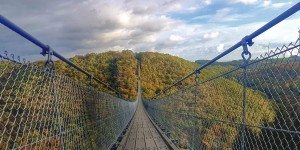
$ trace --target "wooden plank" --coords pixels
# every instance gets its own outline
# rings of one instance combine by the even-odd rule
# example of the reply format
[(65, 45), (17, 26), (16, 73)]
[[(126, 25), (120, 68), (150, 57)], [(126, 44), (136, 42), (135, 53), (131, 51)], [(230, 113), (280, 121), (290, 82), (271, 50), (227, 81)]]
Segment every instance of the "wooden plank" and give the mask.
[(135, 115), (132, 121), (132, 125), (130, 129), (130, 131), (126, 131), (130, 133), (127, 135), (129, 137), (125, 138), (123, 139), (127, 139), (126, 144), (125, 142), (124, 150), (130, 150), (135, 149), (136, 139), (136, 131), (137, 129), (135, 120), (136, 118), (136, 117)]
[(162, 137), (163, 135), (159, 134), (157, 130), (159, 130), (150, 119), (143, 106), (141, 100), (141, 92), (140, 81), (138, 81), (138, 100), (137, 109), (135, 113), (135, 114), (130, 126), (129, 131), (126, 132), (126, 137), (122, 139), (128, 141), (121, 141), (122, 145), (117, 149), (120, 150), (149, 150), (168, 150), (170, 146), (166, 144), (164, 139)]
[(157, 145), (156, 145), (151, 133), (150, 129), (149, 128), (145, 128), (144, 132), (145, 138), (146, 148), (147, 150), (150, 149), (157, 149)]
[(123, 146), (125, 150), (165, 150), (169, 149), (168, 145), (164, 143), (164, 141), (152, 123), (149, 119), (140, 101), (139, 100), (136, 113), (132, 121), (132, 125), (129, 132), (125, 146)]

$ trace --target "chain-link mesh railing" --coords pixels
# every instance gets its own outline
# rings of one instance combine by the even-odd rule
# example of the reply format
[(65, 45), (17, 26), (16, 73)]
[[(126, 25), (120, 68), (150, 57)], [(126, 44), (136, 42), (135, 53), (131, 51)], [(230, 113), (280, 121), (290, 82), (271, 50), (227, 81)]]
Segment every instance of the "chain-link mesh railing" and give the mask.
[[(286, 149), (293, 150), (300, 149), (300, 49), (299, 47), (300, 43), (299, 38), (296, 42), (269, 52), (262, 56), (254, 60), (249, 61), (245, 58), (240, 67), (237, 67), (227, 72), (219, 74), (211, 78), (203, 78), (200, 71), (200, 82), (196, 76), (195, 84), (189, 87), (181, 89), (175, 93), (163, 96), (153, 100), (144, 101), (145, 107), (150, 115), (161, 127), (166, 129), (170, 134), (171, 139), (178, 142), (179, 147), (183, 148), (200, 149), (251, 149), (256, 150), (261, 149)], [(214, 65), (210, 70), (208, 67), (206, 71), (219, 68)]]
[(136, 108), (136, 102), (128, 102), (113, 96), (96, 90), (92, 87), (76, 83), (67, 77), (61, 75), (55, 74), (55, 70), (48, 68), (40, 68), (30, 63), (16, 61), (6, 53), (0, 55), (0, 146), (0, 150), (13, 149), (108, 149), (117, 139), (132, 118)]

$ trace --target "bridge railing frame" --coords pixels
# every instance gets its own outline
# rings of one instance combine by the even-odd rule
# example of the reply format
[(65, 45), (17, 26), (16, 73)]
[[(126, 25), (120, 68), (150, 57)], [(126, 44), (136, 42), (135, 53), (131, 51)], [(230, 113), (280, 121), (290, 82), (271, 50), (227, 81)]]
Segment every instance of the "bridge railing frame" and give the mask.
[(96, 81), (96, 82), (101, 84), (108, 89), (114, 92), (120, 97), (121, 96), (119, 92), (120, 91), (118, 91), (94, 76), (94, 75), (88, 72), (79, 66), (70, 61), (57, 52), (53, 50), (50, 46), (45, 44), (37, 39), (21, 28), (0, 14), (0, 23), (18, 34), (34, 44), (42, 49), (42, 52), (39, 54), (42, 54), (44, 56), (48, 54), (50, 54), (56, 57), (62, 61), (66, 63), (70, 66), (71, 66), (80, 72), (84, 74), (89, 78)]
[[(49, 46), (43, 43), (1, 15), (0, 16), (0, 23), (7, 27), (42, 49), (41, 54), (48, 57), (43, 67), (34, 62), (26, 62), (25, 58), (22, 62), (20, 57), (15, 58), (14, 54), (10, 54), (6, 51), (0, 54), (0, 138), (0, 149), (84, 149), (111, 149), (118, 141), (131, 120), (137, 108), (137, 101), (132, 102), (123, 99), (118, 91), (82, 68), (61, 55)], [(78, 83), (67, 77), (57, 73), (56, 63), (52, 57), (56, 57), (78, 71), (86, 75), (87, 84)], [(105, 88), (115, 94), (115, 96), (100, 91), (92, 86), (93, 81), (100, 84)]]
[[(264, 56), (251, 60), (252, 55), (248, 48), (254, 44), (253, 39), (300, 10), (300, 2), (299, 2), (251, 34), (246, 36), (240, 41), (229, 48), (222, 53), (200, 67), (174, 83), (170, 86), (164, 89), (152, 98), (144, 101), (146, 109), (152, 118), (163, 128), (169, 133), (171, 133), (170, 138), (173, 138), (181, 148), (200, 149), (204, 149), (208, 148), (209, 143), (202, 138), (202, 146), (199, 146), (199, 140), (204, 132), (209, 132), (204, 130), (209, 130), (212, 125), (205, 126), (200, 122), (210, 122), (205, 120), (209, 120), (234, 126), (234, 130), (240, 131), (237, 139), (241, 142), (235, 142), (234, 147), (227, 147), (225, 148), (240, 149), (251, 149), (249, 145), (254, 146), (251, 148), (274, 148), (272, 144), (257, 145), (254, 143), (245, 143), (251, 140), (257, 142), (249, 136), (249, 130), (259, 130), (259, 132), (274, 134), (281, 134), (290, 136), (295, 135), (295, 138), (289, 138), (288, 140), (295, 140), (300, 139), (300, 132), (295, 125), (300, 118), (299, 118), (295, 109), (296, 106), (287, 103), (280, 106), (276, 104), (271, 104), (277, 107), (284, 107), (284, 109), (279, 111), (280, 115), (282, 115), (286, 112), (293, 114), (294, 118), (283, 119), (284, 124), (289, 121), (292, 120), (296, 122), (290, 127), (281, 127), (282, 125), (274, 123), (273, 125), (254, 125), (248, 122), (250, 118), (246, 116), (253, 115), (250, 111), (254, 107), (251, 103), (258, 97), (252, 96), (249, 100), (249, 95), (246, 94), (251, 90), (258, 91), (263, 89), (251, 87), (255, 85), (249, 85), (255, 76), (249, 71), (263, 72), (259, 65), (265, 63), (271, 66), (268, 62), (278, 58), (280, 56), (287, 59), (285, 61), (297, 62), (297, 59), (287, 58), (286, 53), (292, 53), (298, 51), (295, 57), (298, 57), (300, 44), (300, 30), (299, 33), (299, 37), (295, 43), (291, 43), (268, 53)], [(220, 88), (215, 84), (224, 79), (233, 81), (225, 81), (228, 82), (236, 82), (240, 84), (241, 91), (238, 90), (234, 91), (242, 94), (237, 98), (241, 100), (238, 104), (241, 112), (240, 115), (241, 117), (239, 121), (225, 120), (217, 119), (213, 117), (212, 118), (201, 116), (201, 110), (203, 106), (199, 106), (199, 101), (204, 100), (200, 97), (208, 93), (202, 87), (211, 82), (215, 88)], [(230, 54), (242, 46), (241, 58), (242, 56), (242, 64), (229, 71), (222, 72), (212, 77), (202, 79), (199, 81), (203, 70), (208, 69), (218, 60)], [(280, 140), (277, 141), (286, 144), (283, 146), (278, 146), (275, 144), (276, 148), (290, 148), (292, 147), (283, 147), (290, 144), (293, 148), (300, 147), (300, 143), (296, 141), (283, 142)], [(196, 78), (194, 84), (190, 86), (182, 88), (181, 86), (183, 82), (193, 76)], [(293, 75), (288, 74), (288, 76), (300, 76), (300, 72), (296, 69), (289, 66), (294, 73)], [(169, 124), (172, 122), (177, 122), (173, 120), (181, 120), (176, 123), (181, 123), (184, 127)], [(195, 131), (200, 130), (195, 125), (202, 125), (203, 129), (200, 133)], [(180, 109), (184, 110), (187, 109), (192, 112), (180, 112)], [(276, 137), (270, 137), (266, 136), (265, 138), (277, 140)], [(297, 106), (297, 101), (294, 96), (293, 100)], [(282, 102), (282, 98), (278, 97), (276, 99)], [(175, 107), (174, 110), (170, 110), (171, 105)], [(279, 74), (284, 80), (286, 80), (280, 72)], [(180, 135), (189, 135), (190, 138), (185, 137)], [(270, 108), (264, 108), (266, 113)], [(278, 123), (278, 119), (276, 115), (275, 119)], [(266, 115), (273, 116), (273, 114), (264, 114)], [(274, 81), (278, 82), (276, 76)], [(172, 103), (180, 103), (183, 105), (175, 104)], [(196, 98), (191, 98), (192, 94)], [(253, 83), (254, 84), (261, 84), (263, 83)], [(176, 93), (173, 89), (177, 89)], [(297, 84), (292, 81), (292, 84)], [(220, 111), (219, 113), (224, 113)]]
[[(251, 34), (246, 36), (240, 41), (217, 56), (208, 62), (192, 72), (181, 79), (177, 81), (170, 86), (164, 89), (151, 99), (154, 99), (161, 95), (165, 93), (173, 87), (176, 86), (188, 78), (195, 74), (197, 74), (201, 72), (201, 70), (202, 70), (214, 63), (225, 56), (236, 50), (240, 47), (243, 47), (244, 50), (247, 46), (251, 46), (254, 44), (253, 39), (271, 28), (287, 18), (291, 16), (300, 10), (300, 2), (299, 2), (293, 6), (275, 18)], [(248, 55), (247, 51), (244, 55)]]

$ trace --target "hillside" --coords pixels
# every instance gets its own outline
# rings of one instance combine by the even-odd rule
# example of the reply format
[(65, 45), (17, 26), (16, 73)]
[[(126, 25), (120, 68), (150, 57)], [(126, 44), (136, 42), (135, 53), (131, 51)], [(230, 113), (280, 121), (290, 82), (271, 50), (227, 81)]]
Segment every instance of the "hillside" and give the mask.
[[(70, 59), (73, 63), (81, 67), (92, 74), (97, 78), (112, 87), (116, 89), (120, 92), (122, 97), (126, 99), (134, 99), (137, 94), (137, 78), (136, 74), (137, 66), (138, 65), (135, 56), (135, 54), (131, 51), (126, 50), (121, 52), (111, 51), (103, 53), (96, 54), (92, 53), (82, 56), (76, 56)], [(73, 79), (82, 83), (89, 84), (88, 78), (83, 74), (69, 67), (65, 63), (58, 61), (56, 65), (56, 69), (59, 73), (67, 76)], [(105, 88), (100, 84), (93, 82), (92, 86), (102, 91), (112, 93)]]
[[(166, 54), (164, 54), (149, 52), (134, 53), (131, 51), (128, 50), (120, 52), (112, 51), (97, 54), (93, 53), (82, 56), (76, 56), (70, 59), (71, 61), (80, 66), (84, 69), (93, 74), (98, 78), (112, 87), (120, 91), (123, 98), (130, 99), (135, 99), (137, 86), (136, 82), (137, 80), (136, 72), (138, 63), (139, 60), (141, 64), (141, 75), (143, 95), (146, 98), (151, 98), (163, 89), (178, 80), (198, 67), (198, 65), (192, 62), (185, 60), (184, 59)], [(67, 76), (73, 79), (82, 83), (88, 84), (89, 81), (85, 75), (73, 69), (71, 69), (64, 63), (57, 60), (56, 69), (59, 73)], [(108, 92), (106, 89), (99, 84), (93, 83), (93, 86), (103, 91)], [(184, 85), (188, 85), (195, 81), (191, 79), (185, 82)], [(205, 75), (211, 74), (206, 71)]]
[[(141, 76), (143, 95), (146, 99), (151, 98), (161, 91), (197, 68), (201, 65), (183, 59), (178, 57), (167, 54), (148, 52), (134, 53), (130, 50), (126, 50), (121, 52), (113, 51), (102, 53), (92, 53), (82, 56), (76, 56), (69, 59), (73, 62), (94, 75), (94, 76), (110, 86), (120, 91), (122, 97), (131, 100), (135, 99), (137, 93), (136, 91), (137, 87), (136, 83), (137, 79), (136, 73), (138, 62), (141, 62)], [(60, 61), (56, 61), (56, 69), (59, 73), (67, 76), (81, 83), (89, 84), (89, 81), (85, 75), (68, 66), (64, 63)], [(234, 66), (221, 63), (209, 67), (201, 72), (200, 76), (202, 80), (213, 76), (221, 72), (225, 72)], [(94, 81), (91, 85), (102, 91), (113, 93)], [(186, 86), (195, 82), (194, 76), (183, 82), (180, 86)], [(176, 87), (173, 87), (172, 91), (176, 91)], [(38, 62), (42, 65), (44, 63)]]
[[(194, 70), (199, 66), (194, 63), (175, 56), (173, 56), (166, 54), (155, 53), (149, 52), (142, 52), (137, 55), (138, 60), (141, 62), (141, 74), (142, 86), (143, 94), (144, 98), (151, 98), (157, 94), (162, 90), (167, 87), (171, 85), (175, 82)], [(194, 81), (193, 79), (189, 79), (182, 85), (180, 86), (185, 86), (190, 84)]]
[[(231, 60), (233, 61), (222, 62), (218, 62), (218, 61), (212, 64), (214, 66), (235, 66), (237, 67), (241, 65), (242, 63), (243, 65), (243, 60)], [(197, 60), (194, 62), (200, 65), (203, 65), (209, 62), (211, 60)]]
[[(112, 51), (98, 54), (93, 53), (82, 56), (76, 56), (70, 59), (74, 63), (78, 65), (112, 87), (120, 91), (123, 98), (134, 100), (137, 94), (137, 77), (136, 72), (139, 61), (141, 64), (141, 75), (143, 95), (146, 99), (153, 97), (163, 89), (189, 73), (200, 66), (181, 58), (165, 54), (146, 52), (136, 53), (126, 50), (127, 51), (117, 52)], [(164, 106), (160, 105), (165, 110), (174, 114), (178, 112), (186, 111), (190, 112), (194, 111), (197, 117), (204, 118), (222, 120), (229, 120), (239, 122), (241, 119), (241, 108), (236, 106), (241, 106), (242, 86), (235, 80), (223, 78), (219, 78), (205, 83), (195, 87), (191, 90), (184, 91), (184, 93), (176, 93), (171, 99), (167, 100), (170, 104)], [(275, 113), (276, 109), (272, 108), (273, 102), (267, 101), (267, 95), (248, 88), (247, 93), (253, 98), (248, 101), (247, 110), (247, 116), (256, 116), (254, 117), (247, 117), (246, 121), (254, 125), (261, 126), (266, 123), (270, 123), (274, 122)], [(220, 124), (213, 124), (208, 120), (207, 133), (204, 137), (196, 139), (213, 149), (220, 141), (216, 133), (213, 132), (217, 130), (221, 132), (230, 131), (225, 133), (223, 138), (228, 137), (226, 141), (222, 141), (221, 147), (225, 148), (233, 145), (239, 134), (238, 128), (224, 126)], [(86, 84), (90, 84), (88, 78), (83, 74), (71, 68), (61, 61), (57, 61), (55, 64), (56, 71), (60, 74), (67, 76), (80, 83)], [(213, 66), (202, 71), (200, 75), (201, 80), (212, 77), (222, 71), (230, 69), (230, 67), (218, 66)], [(186, 129), (191, 129), (190, 123), (179, 119), (175, 119), (170, 122)], [(195, 91), (199, 91), (198, 95), (200, 99), (195, 103), (197, 107), (193, 109), (188, 101), (195, 99)], [(260, 129), (249, 129), (249, 131), (256, 138), (260, 136), (262, 132)], [(195, 83), (195, 78), (191, 77), (183, 82), (181, 86), (186, 86)], [(92, 86), (107, 93), (106, 89), (93, 81)], [(19, 81), (18, 84), (24, 84), (21, 78), (14, 74)], [(7, 89), (3, 97), (10, 97), (10, 94)], [(88, 110), (92, 111), (87, 113), (98, 113), (91, 109)], [(36, 64), (43, 65), (43, 62), (36, 62)], [(21, 93), (28, 93), (27, 88)], [(181, 132), (182, 128), (177, 128), (178, 132)], [(183, 135), (183, 138), (187, 138), (189, 135)], [(60, 86), (61, 90), (67, 86)], [(204, 127), (205, 125), (199, 124), (199, 127)], [(33, 77), (29, 80), (35, 81)], [(7, 80), (4, 76), (2, 80)], [(11, 97), (9, 101), (14, 101)], [(70, 88), (76, 88), (70, 85)], [(81, 110), (79, 106), (78, 104), (78, 110)], [(71, 103), (72, 101), (63, 103)], [(15, 73), (18, 70), (14, 69)], [(180, 144), (184, 145), (184, 142)]]
[[(264, 94), (268, 101), (272, 102), (272, 106), (276, 113), (274, 121), (269, 126), (276, 128), (287, 130), (291, 130), (300, 131), (299, 127), (300, 125), (299, 117), (300, 111), (299, 100), (300, 98), (299, 89), (300, 56), (289, 56), (291, 57), (281, 58), (269, 59), (259, 62), (254, 62), (255, 60), (250, 61), (255, 65), (250, 65), (248, 69), (248, 74), (247, 87), (255, 91), (259, 91)], [(271, 148), (277, 145), (275, 143), (281, 142), (283, 145), (287, 145), (292, 148), (296, 149), (297, 144), (292, 141), (299, 141), (299, 137), (294, 137), (287, 134), (282, 133), (277, 140), (273, 143), (266, 143), (265, 147)], [(233, 68), (237, 67), (241, 65), (243, 61), (241, 60), (235, 60), (237, 61), (221, 62), (217, 62), (212, 66), (220, 66), (229, 68)], [(265, 130), (267, 131), (263, 131), (262, 138), (267, 138), (273, 132)], [(196, 63), (201, 64), (208, 62), (209, 61), (203, 60), (197, 60)], [(283, 142), (279, 139), (287, 139)]]
[[(218, 62), (218, 61), (212, 64), (212, 66), (224, 66), (226, 67), (231, 66), (238, 67), (242, 65), (244, 61), (241, 59), (239, 60), (235, 60), (223, 62)], [(292, 60), (295, 61), (300, 62), (300, 57), (296, 55), (291, 56), (286, 58), (281, 58), (273, 59), (274, 63), (280, 63), (284, 61)], [(201, 65), (203, 65), (209, 62), (211, 60), (196, 60), (195, 63)], [(254, 60), (256, 59), (251, 59), (249, 63), (256, 61)]]
[[(149, 52), (134, 53), (130, 51), (124, 51), (122, 52), (109, 52), (97, 54), (89, 54), (85, 56), (77, 56), (71, 59), (75, 63), (79, 65), (113, 87), (119, 90), (124, 98), (134, 99), (136, 94), (136, 82), (137, 78), (136, 73), (138, 62), (141, 64), (141, 76), (143, 96), (146, 99), (151, 98), (164, 89), (194, 70), (200, 66), (197, 64), (172, 55)], [(170, 99), (165, 101), (167, 105), (155, 106), (174, 114), (178, 112), (187, 111), (191, 112), (194, 110), (189, 105), (187, 101), (195, 99), (194, 91), (201, 91), (201, 99), (196, 102), (197, 107), (195, 111), (196, 115), (201, 118), (208, 118), (207, 123), (212, 125), (199, 124), (199, 128), (207, 128), (207, 134), (202, 138), (197, 139), (209, 148), (224, 147), (232, 147), (239, 136), (239, 129), (235, 127), (231, 127), (225, 126), (220, 123), (215, 124), (211, 124), (210, 119), (225, 120), (229, 120), (237, 122), (241, 120), (242, 109), (236, 106), (242, 106), (242, 86), (236, 80), (221, 78), (197, 86), (190, 91), (173, 95)], [(272, 123), (275, 119), (275, 111), (272, 107), (272, 102), (268, 101), (265, 94), (248, 88), (247, 95), (252, 98), (248, 100), (247, 111), (247, 116), (256, 116), (254, 117), (247, 117), (246, 121), (252, 125), (260, 126), (266, 123)], [(218, 65), (214, 65), (202, 71), (200, 75), (202, 81), (215, 75), (233, 68), (233, 66)], [(175, 119), (165, 123), (170, 124), (176, 124), (181, 127), (191, 128), (190, 123), (179, 119)], [(69, 72), (64, 69), (60, 69), (62, 73), (78, 80), (86, 80), (86, 77), (82, 77), (74, 72)], [(253, 134), (253, 138), (257, 138), (261, 136), (262, 130), (254, 128), (248, 128), (249, 132)], [(183, 87), (195, 83), (195, 77), (190, 77), (179, 86)], [(217, 129), (224, 133), (222, 137), (217, 136), (214, 132)], [(182, 128), (175, 128), (176, 132), (182, 133)], [(188, 139), (188, 135), (183, 135), (182, 139)], [(220, 142), (219, 138), (224, 139), (227, 137), (225, 141)], [(183, 141), (182, 146), (186, 145)], [(176, 90), (175, 86), (172, 91)], [(59, 65), (57, 67), (63, 67)]]

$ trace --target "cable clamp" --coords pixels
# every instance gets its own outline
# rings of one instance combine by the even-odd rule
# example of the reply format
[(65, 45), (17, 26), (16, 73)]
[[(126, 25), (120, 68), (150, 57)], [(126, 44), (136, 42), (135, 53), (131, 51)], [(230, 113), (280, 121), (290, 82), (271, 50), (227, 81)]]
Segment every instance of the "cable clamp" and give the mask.
[(51, 70), (54, 69), (55, 65), (54, 67), (54, 62), (52, 58), (54, 52), (52, 48), (51, 47), (47, 45), (48, 49), (49, 50), (43, 50), (43, 52), (41, 54), (45, 56), (46, 55), (48, 55), (47, 60), (48, 61), (46, 61), (44, 66), (49, 69)]
[(248, 39), (248, 36), (244, 37), (242, 40), (242, 44), (243, 50), (242, 55), (241, 53), (243, 59), (246, 65), (248, 63), (251, 58), (252, 54), (249, 52), (248, 47), (248, 46), (252, 46), (254, 43), (253, 41)]

